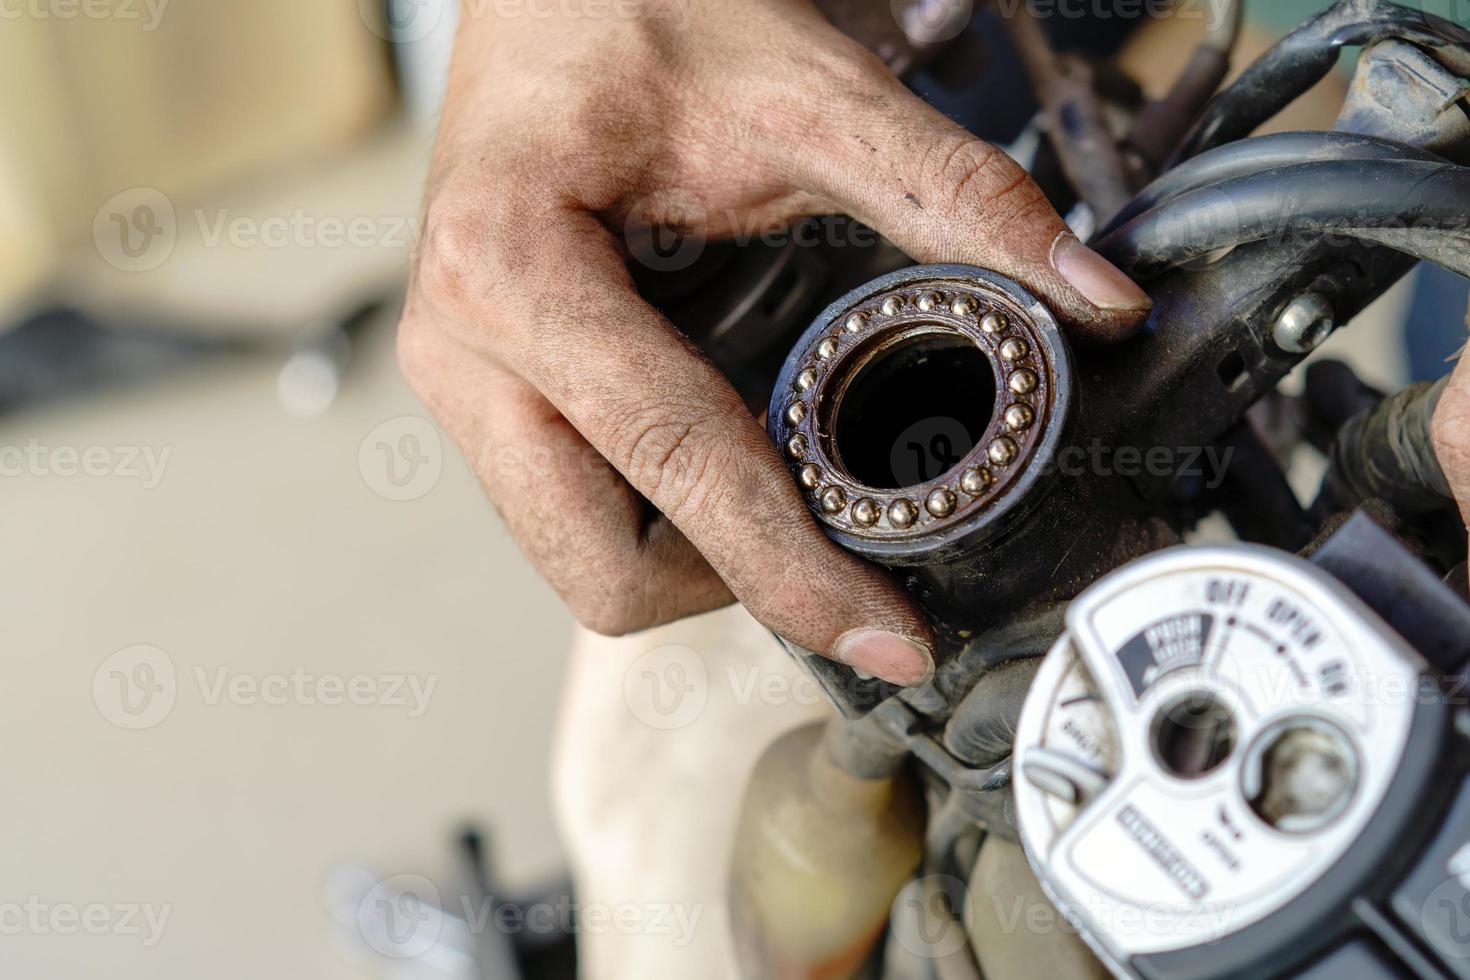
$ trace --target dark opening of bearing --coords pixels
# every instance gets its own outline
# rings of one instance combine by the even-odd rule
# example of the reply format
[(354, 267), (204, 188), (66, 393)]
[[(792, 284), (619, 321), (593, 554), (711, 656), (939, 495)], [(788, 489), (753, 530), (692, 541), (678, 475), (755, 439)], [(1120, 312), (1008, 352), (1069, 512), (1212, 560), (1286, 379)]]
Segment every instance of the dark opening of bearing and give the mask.
[(924, 483), (956, 467), (981, 438), (994, 413), (996, 391), (993, 370), (988, 357), (966, 337), (947, 333), (921, 333), (901, 339), (882, 349), (858, 366), (837, 395), (833, 413), (826, 421), (836, 461), (854, 481), (879, 489), (898, 489)]
[(1233, 717), (1228, 707), (1208, 692), (1193, 692), (1172, 701), (1157, 714), (1153, 727), (1153, 744), (1156, 756), (1167, 771), (1180, 778), (1190, 778), (1203, 775), (1215, 769), (1228, 758), (1236, 742), (1236, 729)]

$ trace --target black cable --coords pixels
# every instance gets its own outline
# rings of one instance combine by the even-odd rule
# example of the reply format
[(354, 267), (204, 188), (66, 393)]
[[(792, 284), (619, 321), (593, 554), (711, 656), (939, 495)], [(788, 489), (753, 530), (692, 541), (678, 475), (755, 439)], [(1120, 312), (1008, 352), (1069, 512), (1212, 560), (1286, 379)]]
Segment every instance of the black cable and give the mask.
[(1470, 74), (1470, 32), (1444, 18), (1381, 0), (1343, 0), (1284, 37), (1213, 99), (1172, 156), (1173, 164), (1216, 147), (1245, 137), (1261, 123), (1269, 119), (1332, 70), (1343, 46), (1369, 45), (1393, 37), (1429, 50), (1446, 66), (1460, 74)]
[(1223, 249), (1263, 240), (1290, 240), (1294, 245), (1330, 239), (1334, 236), (1380, 243), (1470, 277), (1470, 169), (1445, 162), (1398, 159), (1314, 162), (1264, 170), (1188, 191), (1142, 214), (1108, 234), (1095, 247), (1126, 272), (1143, 278)]
[(1280, 133), (1240, 140), (1212, 149), (1186, 161), (1160, 176), (1137, 194), (1096, 237), (1102, 238), (1137, 216), (1189, 191), (1264, 170), (1299, 164), (1322, 161), (1412, 159), (1440, 162), (1443, 158), (1419, 147), (1380, 137), (1333, 131), (1301, 131)]

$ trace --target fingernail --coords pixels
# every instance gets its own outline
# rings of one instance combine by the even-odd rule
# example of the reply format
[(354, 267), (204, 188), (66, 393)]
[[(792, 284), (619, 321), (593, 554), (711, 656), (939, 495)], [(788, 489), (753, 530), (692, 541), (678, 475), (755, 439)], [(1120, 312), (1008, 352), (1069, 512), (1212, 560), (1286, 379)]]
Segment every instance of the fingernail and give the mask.
[(933, 676), (934, 666), (932, 655), (926, 646), (898, 634), (878, 629), (862, 628), (848, 631), (838, 638), (831, 654), (838, 661), (877, 677), (907, 687), (924, 683)]
[(1053, 243), (1051, 254), (1052, 265), (1062, 277), (1095, 306), (1104, 310), (1136, 311), (1148, 309), (1151, 305), (1151, 299), (1120, 270), (1100, 255), (1089, 248), (1069, 232), (1063, 232)]

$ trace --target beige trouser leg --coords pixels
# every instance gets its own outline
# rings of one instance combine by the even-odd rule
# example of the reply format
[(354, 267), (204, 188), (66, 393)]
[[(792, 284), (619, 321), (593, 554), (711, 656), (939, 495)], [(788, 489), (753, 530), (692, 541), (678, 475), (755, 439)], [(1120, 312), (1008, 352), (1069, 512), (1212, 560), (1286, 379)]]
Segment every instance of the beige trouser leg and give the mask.
[(721, 980), (737, 978), (726, 901), (727, 867), (744, 787), (757, 756), (780, 734), (830, 712), (817, 687), (743, 608), (733, 607), (627, 637), (609, 638), (577, 631), (553, 754), (553, 801), (577, 890), (581, 976), (587, 980), (643, 980), (650, 977)]
[[(742, 608), (734, 607), (628, 637), (610, 638), (577, 631), (553, 755), (553, 801), (577, 890), (581, 976), (586, 980), (644, 980), (653, 976), (684, 980), (736, 980), (738, 976), (728, 924), (727, 869), (743, 791), (757, 757), (782, 733), (831, 712), (817, 687)], [(995, 980), (1047, 977), (1100, 980), (1107, 974), (1043, 896), (1017, 844), (987, 839), (971, 879), (968, 924), (977, 954)]]

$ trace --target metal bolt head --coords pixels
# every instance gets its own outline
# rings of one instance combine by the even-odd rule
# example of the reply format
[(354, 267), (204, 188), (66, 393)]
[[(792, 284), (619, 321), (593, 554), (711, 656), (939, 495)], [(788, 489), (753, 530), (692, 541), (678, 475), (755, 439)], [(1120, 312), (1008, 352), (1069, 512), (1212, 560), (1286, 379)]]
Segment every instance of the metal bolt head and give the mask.
[(816, 356), (821, 359), (827, 359), (833, 356), (837, 352), (838, 344), (835, 338), (827, 337), (822, 340), (818, 345), (816, 349)]
[(901, 303), (897, 296), (890, 296), (884, 299), (880, 307), (882, 313), (889, 316), (893, 316), (899, 312), (901, 308)]
[(996, 334), (1002, 333), (1008, 328), (1008, 323), (1004, 314), (994, 311), (986, 313), (980, 320), (981, 329), (987, 333)]
[(1028, 428), (1034, 419), (1034, 412), (1030, 406), (1022, 403), (1013, 403), (1005, 409), (1004, 418), (1007, 427), (1014, 431), (1020, 431)]
[(1285, 351), (1293, 353), (1307, 353), (1318, 347), (1335, 328), (1334, 312), (1330, 303), (1324, 296), (1315, 292), (1306, 292), (1291, 299), (1278, 316), (1273, 327), (1273, 340), (1278, 347)]
[(954, 511), (956, 498), (953, 492), (946, 488), (941, 487), (934, 490), (928, 495), (925, 501), (925, 507), (934, 517), (944, 518)]
[(997, 465), (1006, 465), (1013, 461), (1018, 453), (1018, 447), (1012, 439), (1006, 436), (1000, 436), (993, 440), (988, 447), (987, 454), (990, 460)]
[(800, 458), (806, 453), (808, 446), (806, 437), (800, 433), (796, 433), (789, 438), (786, 444), (787, 453), (794, 458)]
[(918, 508), (912, 501), (901, 498), (892, 502), (887, 510), (890, 523), (899, 528), (906, 528), (912, 525), (918, 515)]
[(1014, 372), (1009, 378), (1008, 385), (1012, 391), (1018, 394), (1026, 394), (1034, 390), (1037, 385), (1037, 375), (1028, 369), (1021, 369)]
[(822, 474), (820, 468), (815, 464), (809, 463), (801, 467), (798, 476), (799, 482), (806, 489), (811, 490), (816, 489), (820, 482)]
[(966, 493), (974, 496), (983, 492), (991, 485), (992, 477), (988, 470), (973, 467), (965, 470), (962, 474), (960, 480), (961, 489)]
[(880, 515), (880, 510), (876, 502), (870, 498), (865, 498), (858, 499), (852, 506), (851, 515), (854, 522), (863, 527), (870, 527), (877, 522)]
[(822, 490), (819, 496), (819, 502), (824, 512), (828, 514), (835, 514), (841, 511), (846, 505), (846, 499), (844, 491), (839, 486), (828, 486)]
[(867, 321), (866, 317), (860, 313), (854, 313), (848, 317), (845, 323), (845, 330), (850, 333), (857, 333), (863, 330), (866, 325)]
[(794, 425), (798, 424), (805, 418), (807, 410), (806, 405), (802, 402), (798, 401), (792, 403), (787, 409), (785, 416), (788, 422)]
[(816, 382), (816, 373), (812, 368), (807, 368), (800, 371), (795, 380), (795, 387), (801, 391), (805, 391), (811, 388)]

